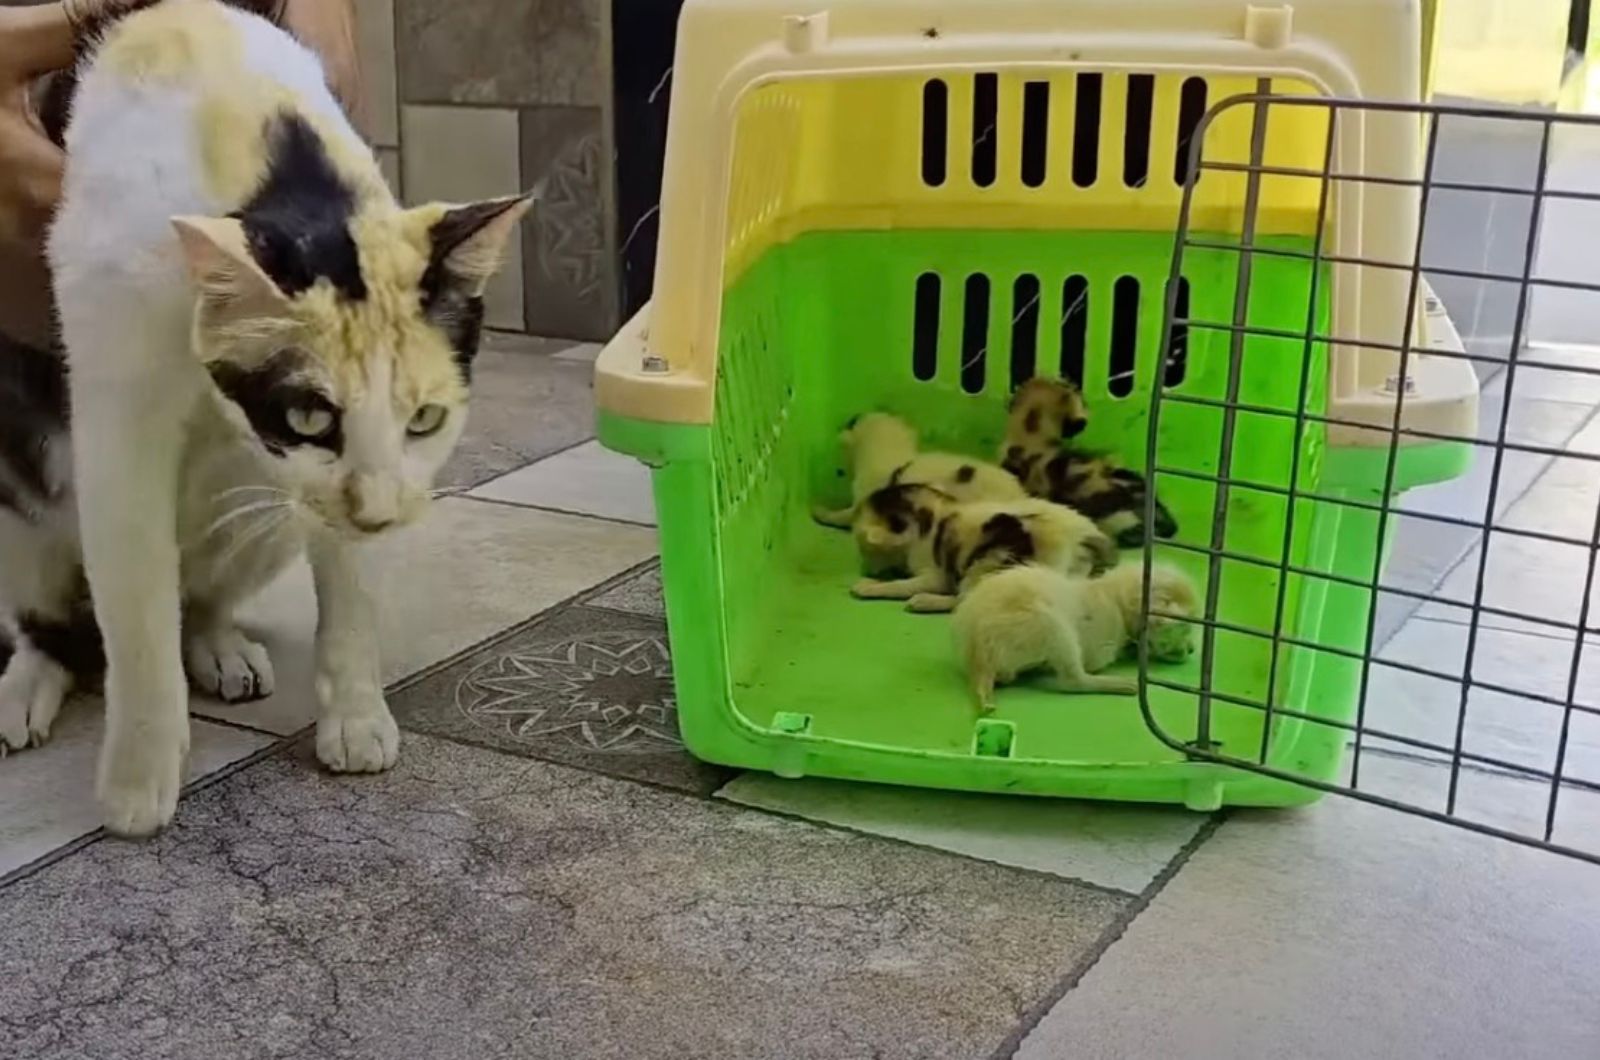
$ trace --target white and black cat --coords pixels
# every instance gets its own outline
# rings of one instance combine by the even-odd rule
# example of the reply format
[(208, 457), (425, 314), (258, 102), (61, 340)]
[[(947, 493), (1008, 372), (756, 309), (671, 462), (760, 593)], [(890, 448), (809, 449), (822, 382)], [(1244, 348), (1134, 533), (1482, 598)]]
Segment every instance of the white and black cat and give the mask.
[(84, 68), (70, 123), (64, 197), (49, 243), (68, 372), (46, 355), (6, 347), (0, 362), (0, 588), (16, 649), (0, 684), (0, 738), (12, 745), (43, 740), (77, 668), (95, 663), (96, 627), (103, 638), (107, 721), (97, 786), (108, 828), (123, 834), (150, 834), (173, 817), (189, 738), (186, 672), (201, 689), (235, 700), (272, 691), (270, 661), (235, 625), (234, 609), (304, 551), (312, 562), (319, 612), (316, 649), (317, 755), (334, 771), (381, 771), (395, 762), (399, 738), (381, 689), (371, 600), (358, 572), (362, 542), (421, 515), (464, 423), (471, 362), (480, 341), (483, 289), (530, 200), (521, 196), (464, 206), (397, 207), (371, 154), (334, 101), (316, 57), (266, 21), (210, 0), (164, 0), (109, 27)]

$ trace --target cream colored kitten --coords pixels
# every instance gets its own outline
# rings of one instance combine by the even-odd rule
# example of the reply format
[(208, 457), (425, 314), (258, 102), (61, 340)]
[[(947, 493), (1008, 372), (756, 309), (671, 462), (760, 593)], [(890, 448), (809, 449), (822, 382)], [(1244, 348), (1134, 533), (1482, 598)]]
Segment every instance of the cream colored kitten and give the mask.
[(1028, 492), (1011, 472), (980, 459), (944, 452), (919, 452), (917, 431), (903, 420), (890, 414), (875, 412), (862, 415), (841, 432), (840, 439), (852, 477), (852, 504), (844, 509), (814, 508), (814, 517), (823, 524), (840, 528), (852, 528), (868, 495), (889, 485), (934, 485), (961, 501), (1022, 499)]
[[(964, 594), (953, 615), (952, 626), (957, 653), (963, 662), (979, 711), (993, 711), (995, 684), (1012, 682), (1029, 669), (1051, 670), (1055, 689), (1066, 692), (1129, 694), (1138, 691), (1135, 679), (1098, 673), (1119, 659), (1144, 627), (1142, 605), (1143, 565), (1129, 562), (1093, 579), (1075, 578), (1039, 564), (1019, 566), (990, 575)], [(1157, 566), (1152, 570), (1152, 611), (1191, 616), (1196, 606), (1196, 591), (1187, 576), (1172, 568)], [(1163, 661), (1183, 661), (1192, 651), (1191, 623), (1159, 615), (1149, 618), (1150, 657)]]

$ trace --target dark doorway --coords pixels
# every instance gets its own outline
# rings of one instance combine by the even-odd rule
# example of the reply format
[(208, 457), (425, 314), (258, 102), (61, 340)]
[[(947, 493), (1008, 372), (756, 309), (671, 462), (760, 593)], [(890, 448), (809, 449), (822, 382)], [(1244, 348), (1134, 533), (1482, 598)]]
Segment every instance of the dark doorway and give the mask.
[(663, 165), (676, 29), (682, 0), (613, 0), (614, 139), (621, 298), (624, 319), (632, 314), (651, 296), (658, 232), (657, 214)]

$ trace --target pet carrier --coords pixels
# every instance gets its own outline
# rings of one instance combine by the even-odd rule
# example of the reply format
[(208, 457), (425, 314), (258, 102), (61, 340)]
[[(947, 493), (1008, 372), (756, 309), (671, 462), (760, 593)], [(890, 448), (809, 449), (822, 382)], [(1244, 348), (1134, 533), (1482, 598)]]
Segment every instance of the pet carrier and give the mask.
[[(1478, 385), (1467, 362), (1412, 352), (1456, 340), (1441, 310), (1426, 310), (1413, 278), (1424, 140), (1416, 113), (1294, 105), (1328, 98), (1418, 100), (1421, 50), (1418, 8), (1405, 0), (1313, 0), (1259, 7), (1205, 0), (992, 0), (933, 4), (922, 0), (688, 0), (679, 26), (654, 299), (604, 350), (596, 367), (602, 441), (651, 465), (683, 739), (704, 760), (774, 771), (942, 787), (1215, 805), (1309, 802), (1317, 791), (1202, 760), (1183, 745), (1248, 749), (1282, 772), (1326, 781), (1338, 773), (1346, 734), (1304, 720), (1354, 714), (1359, 668), (1349, 659), (1300, 651), (1295, 641), (1363, 647), (1370, 617), (1368, 584), (1379, 556), (1379, 499), (1463, 471), (1471, 448), (1427, 437), (1472, 434)], [(1206, 590), (1207, 648), (1132, 699), (1006, 688), (994, 716), (977, 717), (956, 663), (948, 620), (849, 597), (859, 565), (851, 536), (813, 523), (812, 504), (846, 499), (837, 433), (857, 413), (880, 408), (905, 416), (932, 446), (994, 457), (1011, 388), (1038, 372), (1080, 380), (1091, 409), (1085, 442), (1145, 468), (1181, 530), (1155, 557), (1185, 566)], [(1421, 433), (1388, 446), (1397, 417)], [(1340, 261), (1360, 257), (1401, 267), (1359, 270)], [(1331, 182), (1329, 168), (1371, 179)]]

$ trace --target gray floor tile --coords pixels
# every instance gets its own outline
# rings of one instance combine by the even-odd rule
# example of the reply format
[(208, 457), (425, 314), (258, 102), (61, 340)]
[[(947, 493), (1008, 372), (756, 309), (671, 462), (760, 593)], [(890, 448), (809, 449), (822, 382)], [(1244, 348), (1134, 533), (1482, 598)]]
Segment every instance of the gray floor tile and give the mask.
[(1128, 900), (1099, 889), (722, 805), (413, 735), (395, 771), (378, 777), (331, 778), (301, 754), (276, 757), (187, 799), (172, 830), (145, 845), (101, 842), (7, 888), (0, 942), (0, 1055), (82, 1060), (243, 1057), (474, 1060), (496, 1057), (663, 1058), (705, 1057), (924, 1060), (985, 1057), (1128, 910)]
[(1241, 814), (1221, 827), (1035, 1030), (1018, 1053), (1019, 1060), (1121, 1060), (1174, 1057), (1196, 1060), (1293, 1057), (1299, 1060), (1427, 1060), (1464, 1057), (1539, 1060), (1597, 1055), (1600, 1031), (1600, 868), (1346, 799), (1331, 798), (1301, 811)]
[(664, 617), (665, 609), (659, 564), (651, 567), (615, 585), (605, 592), (586, 601), (589, 605), (638, 614)]
[[(379, 603), (380, 644), (384, 678), (390, 684), (444, 660), (649, 559), (656, 548), (652, 530), (455, 497), (441, 501), (422, 523), (374, 545), (371, 561)], [(293, 733), (314, 718), (311, 678), (315, 608), (309, 569), (301, 564), (252, 602), (242, 614), (244, 626), (260, 638), (273, 656), (278, 688), (276, 695), (260, 702), (229, 706), (196, 699), (197, 711), (279, 733)]]
[(602, 517), (647, 525), (656, 525), (650, 469), (635, 459), (604, 448), (598, 441), (590, 441), (483, 484), (471, 492), (472, 496), (501, 502)]
[(494, 335), (476, 362), (468, 428), (452, 459), (439, 478), (438, 486), (467, 489), (583, 441), (594, 434), (593, 368), (551, 355), (568, 347), (565, 343), (519, 336)]
[(1178, 809), (906, 788), (817, 779), (786, 780), (768, 774), (746, 773), (718, 792), (718, 796), (738, 803), (890, 837), (1008, 865), (1036, 870), (1134, 893), (1142, 891), (1204, 824), (1206, 816)]
[[(42, 747), (0, 757), (0, 876), (27, 864), (100, 827), (101, 819), (93, 794), (98, 750), (103, 726), (103, 706), (97, 697), (79, 697), (66, 705), (49, 742)], [(271, 738), (195, 719), (191, 729), (190, 780), (198, 780), (270, 744)]]
[(542, 620), (463, 659), (395, 695), (391, 704), (402, 727), (461, 739), (528, 756), (554, 760), (611, 774), (706, 794), (721, 786), (732, 773), (691, 758), (678, 736), (676, 701), (665, 624), (659, 619), (575, 606)]

